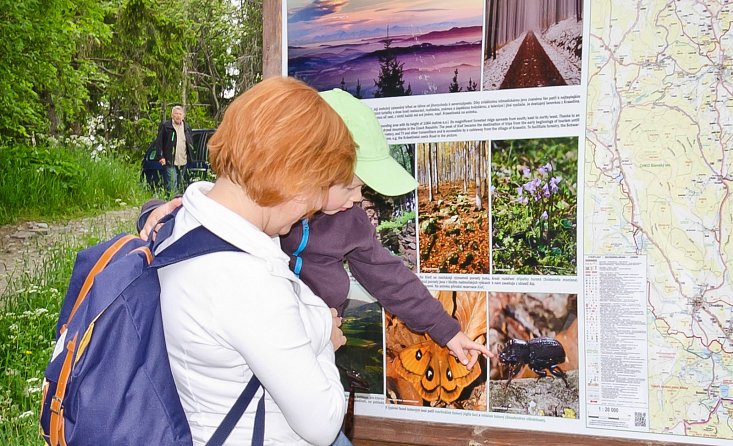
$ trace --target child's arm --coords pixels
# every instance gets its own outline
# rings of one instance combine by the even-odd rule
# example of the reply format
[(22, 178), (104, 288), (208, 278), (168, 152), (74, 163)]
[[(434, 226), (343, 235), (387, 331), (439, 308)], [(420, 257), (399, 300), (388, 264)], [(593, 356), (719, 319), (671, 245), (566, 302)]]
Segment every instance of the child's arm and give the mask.
[(493, 356), (485, 346), (470, 339), (460, 329), (458, 322), (448, 314), (415, 274), (405, 266), (401, 259), (384, 248), (376, 237), (376, 233), (365, 212), (359, 209), (349, 211), (352, 217), (348, 227), (357, 248), (352, 250), (346, 255), (351, 273), (357, 281), (389, 311), (406, 323), (408, 327), (419, 332), (427, 332), (436, 342), (449, 348), (454, 355), (463, 363), (472, 367), (480, 354), (489, 357)]

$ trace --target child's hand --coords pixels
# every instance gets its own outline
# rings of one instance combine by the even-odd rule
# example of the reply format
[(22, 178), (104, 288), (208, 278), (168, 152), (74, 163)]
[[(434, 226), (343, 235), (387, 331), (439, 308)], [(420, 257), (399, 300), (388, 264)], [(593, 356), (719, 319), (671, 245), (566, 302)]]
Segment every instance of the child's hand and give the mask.
[(342, 318), (338, 316), (336, 309), (330, 308), (333, 321), (332, 326), (331, 340), (334, 350), (335, 351), (342, 346), (345, 345), (347, 340), (340, 328), (342, 322)]
[[(478, 355), (482, 354), (489, 359), (495, 356), (488, 350), (486, 346), (473, 341), (468, 338), (464, 332), (460, 331), (446, 344), (446, 346), (456, 358), (469, 369), (472, 369), (478, 359)], [(466, 354), (470, 354), (470, 359)]]
[(151, 234), (154, 241), (157, 231), (157, 222), (163, 217), (172, 212), (182, 204), (182, 198), (177, 197), (159, 206), (150, 213), (140, 233), (140, 237), (146, 241)]

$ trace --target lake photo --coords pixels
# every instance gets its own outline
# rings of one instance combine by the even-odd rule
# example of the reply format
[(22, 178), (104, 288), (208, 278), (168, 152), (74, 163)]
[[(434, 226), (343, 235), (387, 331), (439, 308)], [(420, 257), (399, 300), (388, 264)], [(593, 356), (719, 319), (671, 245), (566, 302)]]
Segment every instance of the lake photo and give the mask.
[(339, 87), (360, 98), (389, 97), (471, 91), (478, 90), (481, 83), (483, 12), (483, 2), (478, 0), (457, 0), (449, 4), (443, 1), (337, 1), (287, 1), (287, 59), (288, 75), (301, 79), (321, 91)]

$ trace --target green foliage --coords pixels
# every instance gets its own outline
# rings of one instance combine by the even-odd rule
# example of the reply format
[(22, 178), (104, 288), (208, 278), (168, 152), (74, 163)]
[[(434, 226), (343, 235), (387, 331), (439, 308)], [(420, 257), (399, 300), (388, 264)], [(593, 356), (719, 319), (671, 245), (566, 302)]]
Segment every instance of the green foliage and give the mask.
[(114, 35), (108, 44), (94, 47), (93, 54), (105, 76), (101, 78), (94, 84), (90, 112), (103, 117), (98, 131), (108, 138), (125, 139), (128, 148), (142, 150), (155, 135), (158, 123), (169, 116), (171, 106), (181, 102), (180, 89), (182, 63), (185, 52), (184, 41), (186, 30), (182, 20), (176, 20), (175, 12), (181, 7), (178, 1), (176, 10), (169, 2), (158, 2), (150, 0), (127, 0), (117, 8), (108, 10), (104, 20), (114, 29)]
[(92, 62), (84, 58), (80, 52), (81, 47), (89, 40), (103, 41), (109, 37), (109, 28), (101, 21), (102, 7), (100, 2), (93, 0), (0, 0), (0, 52), (3, 56), (0, 60), (0, 139), (6, 140), (27, 137), (35, 133), (55, 132), (69, 126), (81, 117), (87, 94), (86, 85), (95, 78), (96, 70)]
[(107, 0), (102, 2), (91, 0), (0, 0), (0, 78), (0, 143), (28, 143), (37, 135), (93, 135), (124, 142), (117, 148), (137, 157), (154, 136), (159, 122), (168, 118), (172, 105), (183, 104), (187, 110), (187, 120), (192, 127), (215, 127), (224, 110), (232, 98), (261, 79), (262, 63), (262, 0), (242, 0), (234, 2), (226, 0)]
[(183, 80), (196, 89), (192, 96), (197, 96), (199, 102), (207, 105), (207, 112), (210, 117), (220, 118), (231, 97), (231, 92), (239, 93), (245, 90), (261, 79), (262, 41), (262, 23), (261, 2), (245, 1), (236, 6), (232, 1), (189, 0), (187, 13), (185, 15), (190, 31), (186, 43), (189, 56), (187, 69), (190, 77)]
[(576, 248), (578, 143), (576, 138), (549, 138), (524, 140), (494, 141), (492, 149), (492, 244), (493, 269), (495, 273), (522, 274), (546, 274), (575, 275), (577, 267)]
[(118, 157), (107, 153), (99, 146), (94, 149), (84, 145), (77, 137), (60, 144), (50, 141), (44, 145), (0, 147), (0, 201), (4, 204), (0, 209), (0, 224), (12, 223), (21, 219), (54, 218), (84, 214), (97, 210), (103, 210), (143, 201), (147, 194), (139, 180), (139, 166), (127, 164)]
[(261, 2), (251, 1), (236, 5), (229, 1), (191, 0), (184, 2), (179, 1), (127, 0), (118, 8), (110, 11), (105, 20), (112, 24), (115, 34), (111, 42), (96, 49), (97, 58), (107, 77), (95, 93), (100, 97), (94, 103), (94, 113), (104, 117), (100, 130), (105, 136), (124, 140), (129, 151), (142, 151), (154, 137), (159, 123), (168, 118), (173, 105), (184, 105), (186, 109), (186, 120), (194, 128), (215, 127), (232, 97), (248, 88), (261, 79), (262, 39)]
[(377, 232), (380, 232), (384, 230), (399, 229), (405, 226), (409, 222), (415, 220), (416, 215), (414, 211), (410, 211), (403, 214), (396, 219), (392, 221), (385, 221), (379, 224), (376, 228)]
[(390, 155), (406, 170), (414, 174), (414, 164), (415, 144), (396, 144), (394, 145), (390, 145)]
[(117, 228), (90, 228), (90, 237), (79, 245), (64, 239), (49, 250), (37, 274), (17, 277), (5, 293), (0, 296), (0, 367), (4, 371), (0, 375), (0, 442), (4, 445), (32, 445), (43, 444), (38, 433), (38, 411), (40, 406), (41, 390), (44, 369), (53, 351), (55, 325), (77, 251), (102, 240), (102, 233), (112, 233), (132, 230), (131, 223)]
[(262, 79), (263, 45), (262, 39), (263, 29), (262, 0), (239, 0), (235, 23), (240, 31), (235, 35), (237, 60), (235, 65), (238, 75), (234, 90), (235, 96), (245, 91)]

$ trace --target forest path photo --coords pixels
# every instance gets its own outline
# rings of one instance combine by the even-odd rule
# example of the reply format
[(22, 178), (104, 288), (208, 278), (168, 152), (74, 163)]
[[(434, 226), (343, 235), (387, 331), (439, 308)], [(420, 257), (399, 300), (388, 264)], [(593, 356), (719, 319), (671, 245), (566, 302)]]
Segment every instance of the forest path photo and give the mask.
[(566, 82), (545, 51), (533, 32), (529, 31), (526, 35), (515, 56), (500, 87), (501, 89), (535, 87), (554, 86), (566, 85)]
[(490, 262), (488, 232), (488, 217), (485, 206), (481, 206), (482, 199), (478, 199), (473, 185), (464, 192), (462, 184), (456, 183), (443, 183), (433, 195), (433, 200), (429, 201), (429, 190), (421, 185), (418, 189), (418, 206), (420, 218), (419, 244), (420, 248), (420, 271), (424, 273), (464, 273), (487, 274), (490, 269)]
[[(583, 46), (583, 4), (576, 0), (549, 0), (541, 2), (522, 2), (503, 0), (488, 0), (485, 18), (484, 35), (484, 63), (482, 77), (482, 90), (508, 89), (580, 84)], [(540, 71), (533, 74), (529, 71), (532, 66)], [(542, 76), (551, 74), (551, 79), (542, 80)], [(528, 49), (531, 45), (536, 49)], [(511, 66), (513, 73), (509, 73)]]

